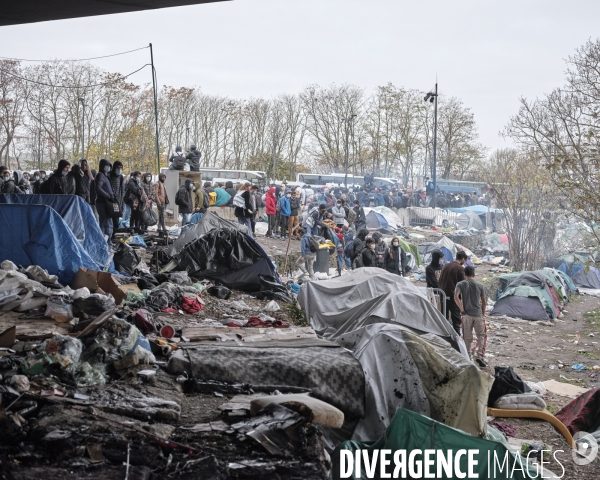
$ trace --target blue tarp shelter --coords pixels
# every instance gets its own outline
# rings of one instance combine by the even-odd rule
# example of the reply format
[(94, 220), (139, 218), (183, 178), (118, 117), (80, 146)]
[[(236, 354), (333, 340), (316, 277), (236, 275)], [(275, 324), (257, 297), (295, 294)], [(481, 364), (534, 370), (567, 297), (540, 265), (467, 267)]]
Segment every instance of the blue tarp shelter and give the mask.
[[(478, 215), (485, 215), (488, 211), (488, 207), (484, 205), (476, 205), (472, 206), (459, 208), (447, 208), (447, 210), (459, 213), (464, 213), (468, 211), (474, 212)], [(503, 211), (500, 209), (489, 208), (490, 213), (503, 214)]]
[(44, 205), (0, 204), (0, 223), (3, 227), (0, 236), (0, 254), (3, 260), (10, 260), (16, 264), (22, 266), (39, 265), (50, 273), (58, 276), (59, 282), (65, 285), (71, 283), (80, 266), (97, 271), (98, 266), (79, 241), (75, 237), (67, 224), (59, 214), (50, 206)]
[(95, 270), (103, 270), (109, 260), (108, 245), (93, 214), (90, 206), (82, 198), (72, 195), (30, 195), (10, 194), (8, 195), (0, 195), (0, 204), (25, 204), (29, 205), (36, 204), (49, 206), (59, 214), (71, 231), (75, 239), (79, 242), (96, 265)]

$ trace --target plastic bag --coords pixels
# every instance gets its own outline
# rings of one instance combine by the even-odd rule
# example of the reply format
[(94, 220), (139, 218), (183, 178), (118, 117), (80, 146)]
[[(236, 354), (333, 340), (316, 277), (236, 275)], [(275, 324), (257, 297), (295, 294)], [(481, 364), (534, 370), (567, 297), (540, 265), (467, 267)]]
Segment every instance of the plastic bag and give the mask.
[(73, 309), (70, 300), (66, 297), (56, 295), (48, 297), (46, 304), (47, 307), (44, 315), (55, 320), (60, 323), (66, 323), (74, 318)]
[(208, 293), (220, 299), (228, 300), (232, 293), (230, 289), (224, 286), (214, 286), (207, 289)]
[(81, 312), (91, 316), (98, 316), (107, 311), (116, 308), (116, 305), (114, 299), (111, 295), (92, 294), (84, 298), (79, 298), (73, 302), (73, 311), (75, 315), (79, 315)]
[(154, 364), (156, 361), (155, 356), (149, 351), (144, 348), (140, 345), (135, 347), (135, 348), (133, 353), (138, 356), (139, 362), (141, 364)]
[(534, 382), (526, 381), (527, 386), (533, 391), (539, 394), (540, 395), (545, 395), (547, 390), (543, 382), (536, 383)]
[(118, 271), (125, 273), (129, 275), (133, 275), (135, 270), (140, 262), (139, 254), (131, 247), (125, 243), (121, 243), (118, 247), (115, 253), (113, 258), (115, 267)]
[(153, 226), (157, 224), (157, 217), (153, 210), (150, 208), (148, 208), (142, 212), (142, 224), (146, 225), (147, 226)]
[(266, 275), (259, 275), (261, 289), (259, 294), (259, 298), (264, 298), (278, 300), (282, 301), (286, 303), (293, 303), (294, 300), (284, 285), (281, 284), (275, 277)]
[(281, 310), (281, 308), (278, 303), (274, 300), (272, 300), (265, 306), (264, 310), (267, 311), (273, 312)]
[(102, 364), (106, 365), (111, 364), (129, 354), (135, 346), (139, 336), (141, 336), (138, 328), (124, 320), (112, 317), (101, 326), (89, 335), (82, 339), (86, 348), (81, 358), (93, 365)]

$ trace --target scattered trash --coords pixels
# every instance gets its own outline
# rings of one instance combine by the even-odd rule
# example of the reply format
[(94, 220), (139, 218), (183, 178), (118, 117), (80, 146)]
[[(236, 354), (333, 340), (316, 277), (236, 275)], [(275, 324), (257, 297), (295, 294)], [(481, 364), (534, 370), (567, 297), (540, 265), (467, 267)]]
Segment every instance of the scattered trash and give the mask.
[(281, 310), (281, 308), (278, 303), (274, 300), (272, 300), (265, 306), (264, 310), (267, 311), (273, 312)]
[(220, 299), (228, 300), (231, 295), (231, 291), (229, 288), (222, 286), (214, 286), (207, 289), (207, 292), (212, 295)]
[(579, 363), (572, 366), (571, 368), (576, 371), (581, 371), (585, 369), (585, 367), (584, 365)]

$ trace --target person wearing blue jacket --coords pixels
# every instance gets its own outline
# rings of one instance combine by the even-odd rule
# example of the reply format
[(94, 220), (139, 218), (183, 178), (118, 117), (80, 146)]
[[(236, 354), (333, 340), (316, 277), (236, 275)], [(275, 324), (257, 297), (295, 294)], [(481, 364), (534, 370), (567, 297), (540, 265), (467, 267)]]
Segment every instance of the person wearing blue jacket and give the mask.
[(304, 280), (307, 275), (309, 276), (310, 280), (314, 280), (315, 278), (314, 270), (313, 266), (316, 259), (316, 252), (312, 252), (310, 249), (310, 245), (309, 238), (311, 237), (311, 233), (305, 232), (304, 228), (300, 228), (298, 233), (302, 234), (301, 241), (301, 255), (296, 264), (297, 267), (302, 271), (302, 275), (300, 276), (298, 280)]
[(95, 178), (96, 198), (96, 206), (100, 222), (100, 227), (103, 234), (108, 236), (109, 243), (113, 233), (112, 209), (114, 210), (113, 205), (117, 203), (112, 187), (109, 176), (112, 168), (112, 163), (105, 159), (101, 159), (99, 163), (99, 168)]
[(280, 200), (280, 216), (281, 238), (285, 240), (288, 226), (289, 218), (291, 214), (291, 205), (290, 201), (291, 197), (291, 192), (287, 192)]
[(216, 201), (214, 206), (218, 207), (225, 206), (230, 202), (231, 196), (225, 189), (218, 187), (214, 189), (214, 190), (217, 195)]

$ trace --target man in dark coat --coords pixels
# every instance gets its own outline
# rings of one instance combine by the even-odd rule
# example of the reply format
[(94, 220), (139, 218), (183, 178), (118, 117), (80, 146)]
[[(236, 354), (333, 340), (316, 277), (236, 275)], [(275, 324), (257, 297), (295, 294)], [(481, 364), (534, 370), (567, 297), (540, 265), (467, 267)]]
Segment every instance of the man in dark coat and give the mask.
[(225, 190), (231, 197), (228, 202), (226, 206), (232, 206), (233, 204), (233, 199), (238, 191), (233, 187), (233, 182), (231, 181), (227, 181)]
[(5, 169), (2, 173), (3, 177), (2, 178), (2, 182), (0, 186), (0, 193), (5, 194), (12, 194), (14, 193), (21, 194), (23, 193), (19, 187), (15, 183), (14, 177), (11, 175), (9, 170)]
[(179, 206), (179, 211), (182, 215), (182, 225), (190, 224), (190, 215), (193, 210), (192, 191), (194, 187), (193, 180), (187, 178), (184, 183), (179, 189), (177, 193), (175, 203)]
[(119, 227), (119, 220), (123, 213), (123, 202), (125, 190), (123, 171), (123, 164), (119, 161), (115, 161), (109, 175), (110, 182), (116, 202), (119, 206), (121, 214), (120, 216), (113, 216), (112, 220), (113, 222), (113, 235), (116, 233)]
[(110, 180), (110, 173), (112, 169), (111, 163), (105, 159), (101, 159), (99, 163), (99, 168), (95, 178), (96, 206), (99, 218), (99, 223), (103, 234), (107, 236), (109, 244), (113, 233), (113, 224), (112, 217), (113, 205), (117, 203), (112, 188)]
[(190, 145), (190, 151), (186, 157), (186, 159), (189, 163), (190, 167), (190, 171), (199, 171), (200, 166), (201, 152), (197, 150), (196, 145)]
[(73, 176), (69, 179), (70, 164), (67, 160), (63, 159), (58, 162), (58, 167), (42, 185), (41, 192), (45, 194), (75, 194), (75, 184)]

